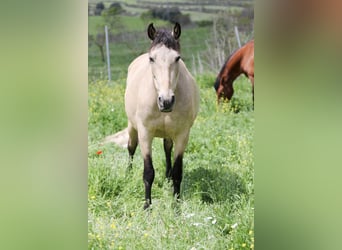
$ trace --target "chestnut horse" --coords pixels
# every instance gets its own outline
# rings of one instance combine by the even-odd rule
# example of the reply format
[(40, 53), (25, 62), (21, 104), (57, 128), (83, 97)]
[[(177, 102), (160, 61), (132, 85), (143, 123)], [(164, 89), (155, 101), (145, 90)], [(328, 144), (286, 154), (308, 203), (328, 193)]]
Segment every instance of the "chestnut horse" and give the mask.
[[(127, 83), (125, 95), (125, 108), (128, 119), (128, 132), (129, 136), (128, 145), (128, 150), (130, 158), (130, 166), (131, 168), (134, 154), (139, 141), (142, 156), (144, 161), (143, 180), (145, 187), (145, 202), (144, 209), (148, 208), (151, 203), (151, 190), (155, 175), (152, 160), (152, 142), (154, 137), (164, 138), (163, 142), (166, 159), (166, 177), (173, 180), (174, 195), (179, 199), (182, 178), (183, 160), (183, 156), (189, 137), (189, 133), (198, 112), (199, 106), (199, 90), (193, 78), (187, 69), (180, 56), (180, 48), (179, 39), (181, 32), (180, 24), (176, 23), (172, 32), (164, 29), (156, 31), (151, 22), (147, 30), (148, 36), (152, 41), (150, 51), (138, 57), (130, 64), (128, 70)], [(171, 164), (171, 153), (174, 143), (174, 164), (172, 168)]]
[(252, 85), (253, 105), (254, 107), (254, 40), (251, 40), (243, 46), (231, 54), (221, 69), (216, 79), (214, 86), (216, 91), (218, 104), (221, 98), (230, 100), (232, 97), (234, 92), (233, 85), (234, 80), (240, 75), (243, 74), (248, 77)]

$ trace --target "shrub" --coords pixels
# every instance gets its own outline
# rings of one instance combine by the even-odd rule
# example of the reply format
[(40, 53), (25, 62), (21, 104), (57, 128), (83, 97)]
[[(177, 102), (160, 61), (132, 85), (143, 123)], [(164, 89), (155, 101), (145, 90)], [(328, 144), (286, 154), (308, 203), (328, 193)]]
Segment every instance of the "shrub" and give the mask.
[(105, 8), (104, 4), (101, 2), (100, 2), (96, 4), (95, 11), (95, 15), (99, 16), (103, 13), (102, 12)]
[(160, 7), (162, 8), (153, 8), (150, 10), (146, 12), (141, 15), (142, 18), (146, 18), (150, 17), (159, 19), (171, 22), (171, 23), (175, 23), (177, 22), (182, 24), (183, 25), (189, 24), (191, 21), (189, 15), (182, 14), (178, 7), (174, 7), (168, 8)]
[(124, 12), (124, 10), (121, 6), (120, 3), (112, 3), (108, 9), (108, 15), (116, 15), (120, 14)]

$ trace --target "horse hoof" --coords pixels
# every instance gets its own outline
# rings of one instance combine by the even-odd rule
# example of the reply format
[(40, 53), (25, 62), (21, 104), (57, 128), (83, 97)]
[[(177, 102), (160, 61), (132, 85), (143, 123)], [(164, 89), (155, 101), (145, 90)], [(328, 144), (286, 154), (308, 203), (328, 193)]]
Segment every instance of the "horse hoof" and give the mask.
[(148, 210), (146, 209), (150, 208), (150, 205), (147, 201), (144, 205), (144, 210)]

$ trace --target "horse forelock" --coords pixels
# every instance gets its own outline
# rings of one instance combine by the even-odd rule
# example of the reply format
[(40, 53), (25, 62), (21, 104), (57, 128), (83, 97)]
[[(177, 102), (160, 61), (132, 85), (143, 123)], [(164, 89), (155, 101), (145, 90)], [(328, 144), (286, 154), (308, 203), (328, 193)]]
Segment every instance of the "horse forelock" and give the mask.
[(154, 40), (152, 41), (151, 48), (151, 49), (156, 46), (159, 45), (165, 45), (166, 47), (177, 51), (180, 52), (180, 45), (179, 40), (176, 40), (170, 31), (163, 29), (157, 31)]
[(217, 91), (219, 87), (220, 83), (220, 79), (219, 75), (216, 79), (214, 86), (215, 90)]

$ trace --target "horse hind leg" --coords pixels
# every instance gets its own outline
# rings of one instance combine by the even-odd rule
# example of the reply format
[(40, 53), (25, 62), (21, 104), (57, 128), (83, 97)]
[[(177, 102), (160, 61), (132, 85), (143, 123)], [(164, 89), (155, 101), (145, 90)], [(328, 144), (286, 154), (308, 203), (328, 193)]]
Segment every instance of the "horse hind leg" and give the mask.
[(138, 134), (136, 130), (131, 126), (129, 124), (128, 128), (129, 138), (127, 147), (129, 154), (129, 169), (133, 168), (132, 167), (133, 157), (135, 153), (138, 143)]
[(172, 168), (171, 161), (171, 153), (173, 145), (173, 141), (170, 139), (168, 139), (164, 138), (163, 142), (165, 155), (166, 159), (166, 178), (170, 179), (171, 177), (171, 172)]

